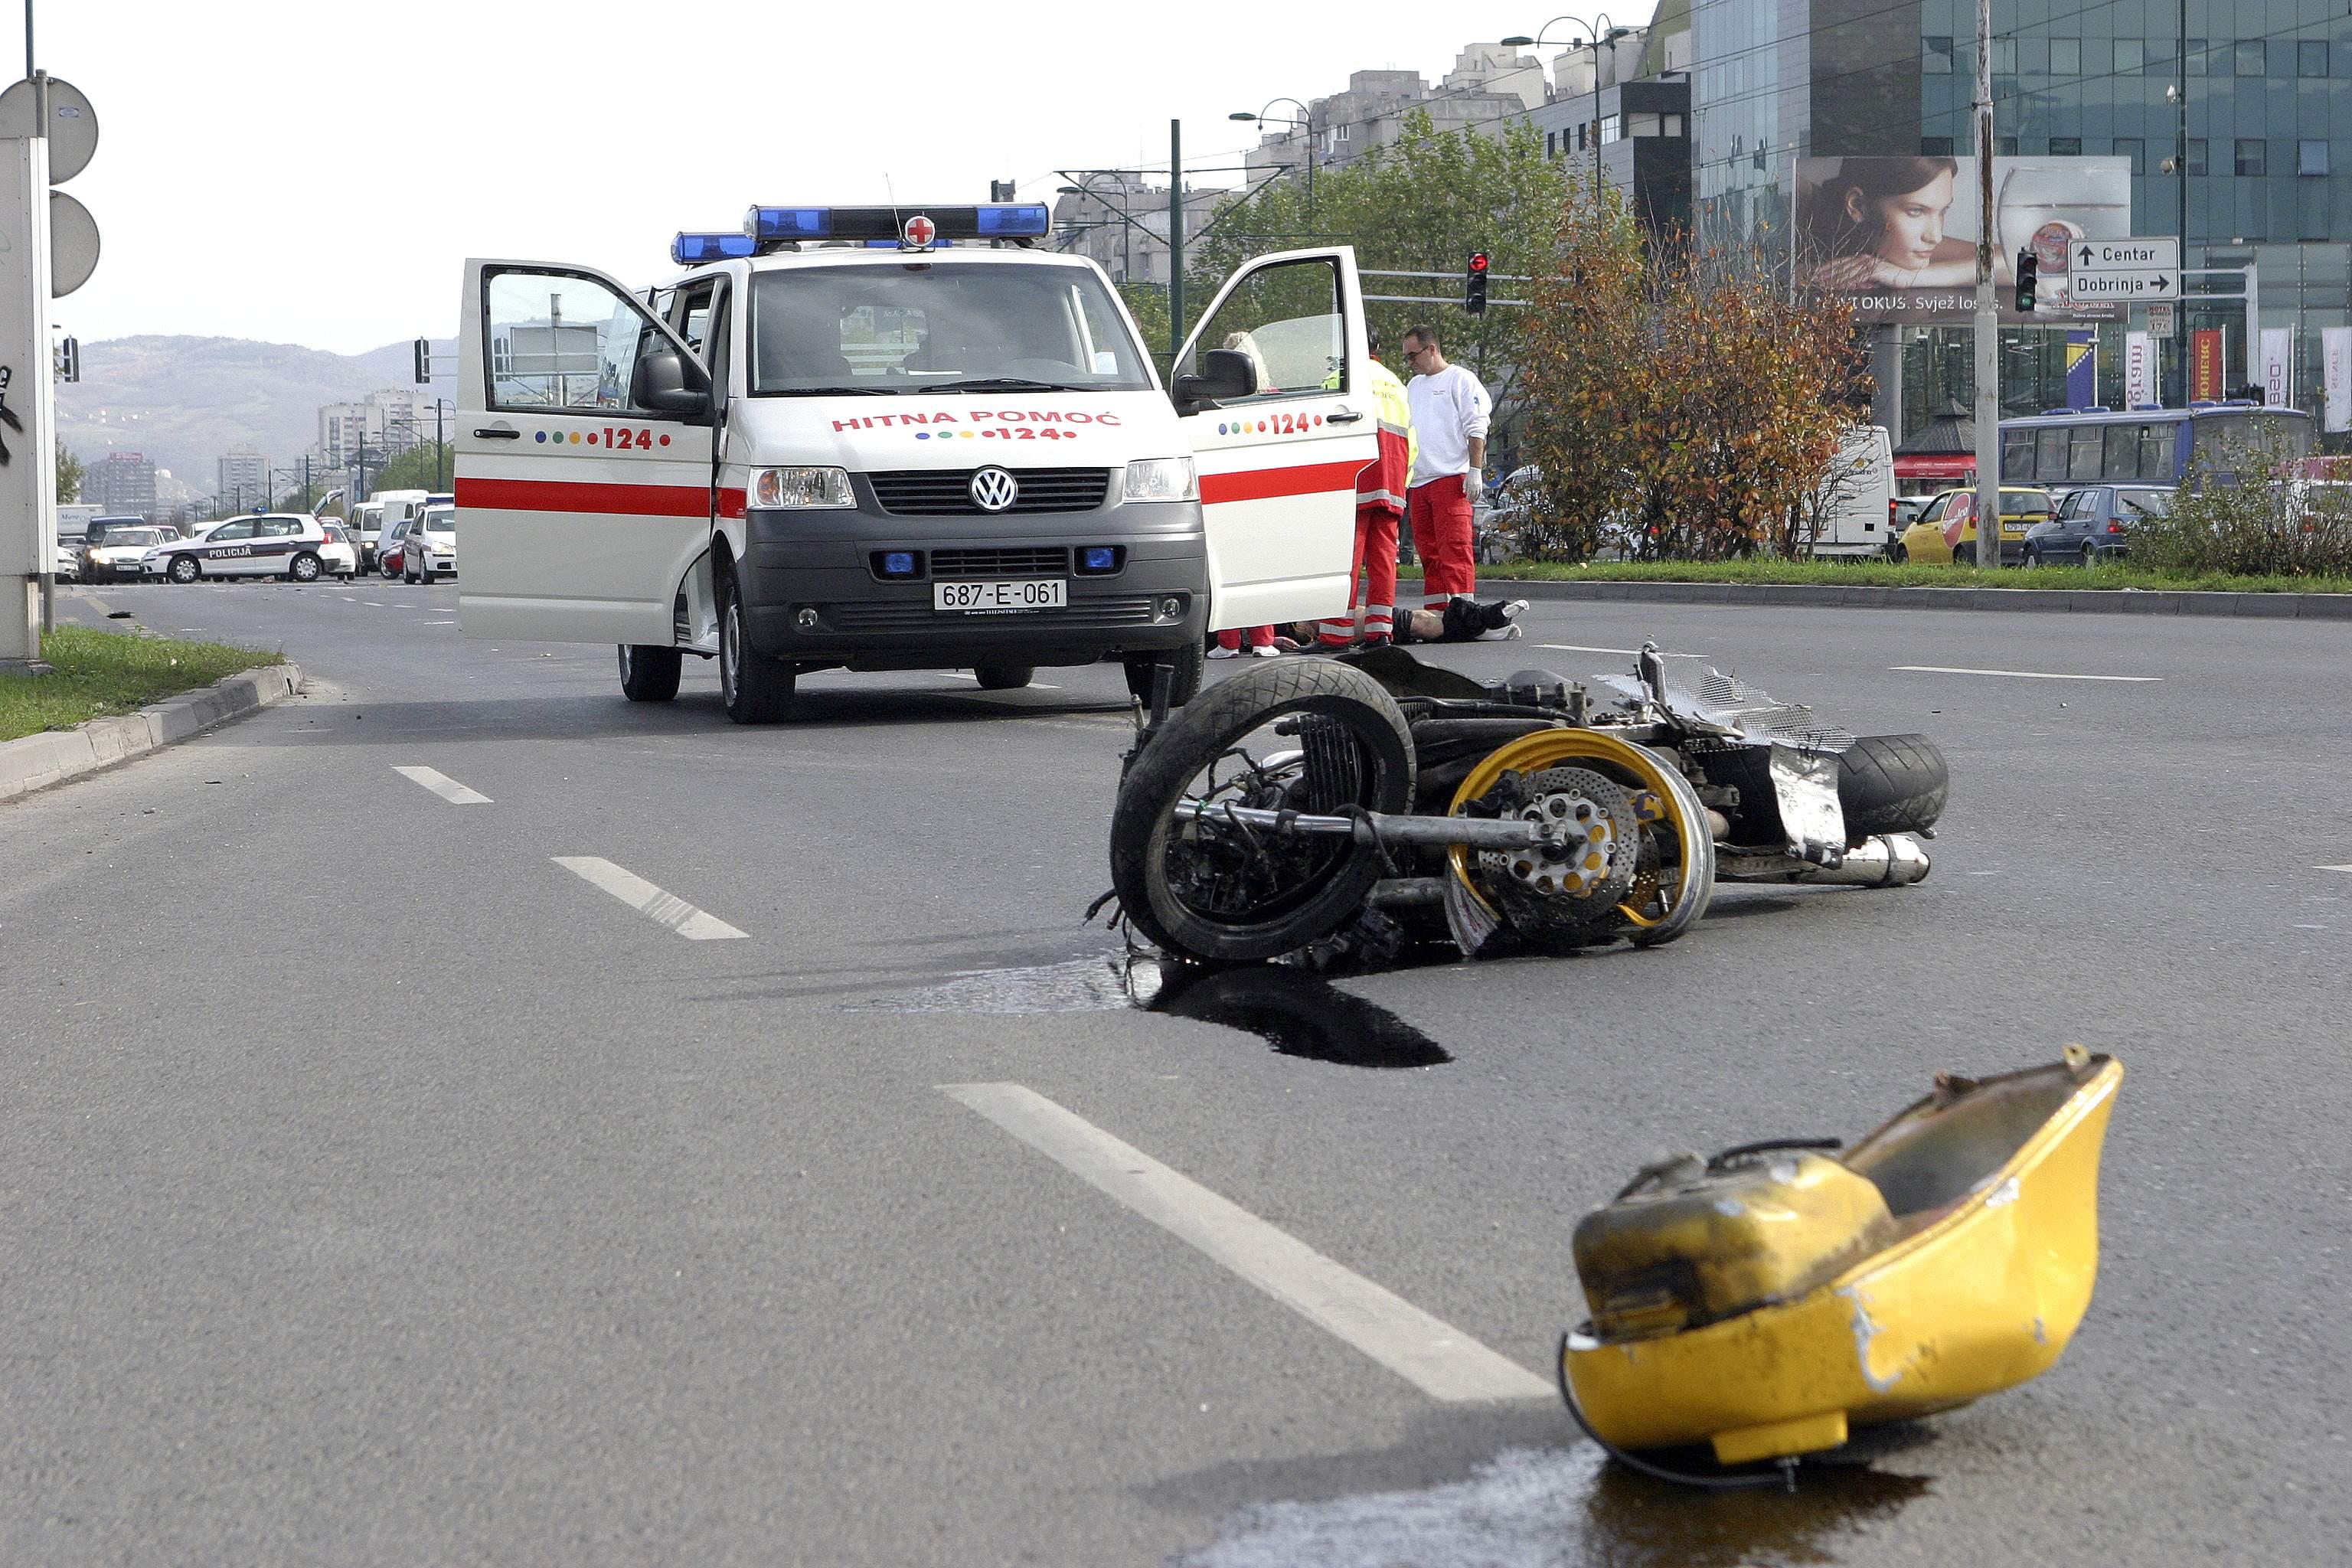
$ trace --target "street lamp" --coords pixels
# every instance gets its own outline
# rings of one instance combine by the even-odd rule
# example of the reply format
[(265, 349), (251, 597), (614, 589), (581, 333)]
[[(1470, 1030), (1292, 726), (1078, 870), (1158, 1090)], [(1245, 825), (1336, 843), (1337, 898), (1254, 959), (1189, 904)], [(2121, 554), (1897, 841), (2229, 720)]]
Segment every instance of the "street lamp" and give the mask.
[[(1257, 113), (1236, 111), (1228, 115), (1229, 121), (1266, 124), (1276, 124), (1306, 132), (1302, 138), (1306, 156), (1305, 196), (1307, 219), (1311, 226), (1317, 217), (1313, 184), (1318, 155), (1313, 134), (1311, 108), (1294, 98), (1277, 98), (1267, 101)], [(1265, 111), (1277, 102), (1288, 102), (1298, 108), (1305, 119), (1270, 118)]]
[[(1601, 180), (1600, 90), (1598, 51), (1601, 46), (1628, 35), (1631, 29), (1615, 25), (1606, 13), (1599, 13), (1591, 23), (1568, 16), (1557, 16), (1547, 22), (1536, 36), (1514, 35), (1499, 40), (1505, 47), (1541, 47), (1551, 25), (1565, 20), (1584, 30), (1584, 37), (1560, 40), (1563, 47), (1580, 47), (1592, 52), (1595, 70), (1592, 115), (1590, 121), (1596, 199)], [(1595, 29), (1605, 26), (1607, 31), (1597, 33)]]

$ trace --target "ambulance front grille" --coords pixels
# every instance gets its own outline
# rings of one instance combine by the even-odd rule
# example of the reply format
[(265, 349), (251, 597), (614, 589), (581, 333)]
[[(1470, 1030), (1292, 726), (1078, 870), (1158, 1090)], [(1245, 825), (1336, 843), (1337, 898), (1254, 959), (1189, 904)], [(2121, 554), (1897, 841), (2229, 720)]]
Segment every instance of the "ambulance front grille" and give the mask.
[(989, 615), (972, 615), (936, 611), (927, 600), (844, 602), (816, 606), (829, 626), (845, 631), (864, 631), (938, 628), (944, 626), (1009, 623), (1084, 630), (1108, 626), (1148, 626), (1155, 622), (1156, 595), (1146, 594), (1074, 598), (1066, 609)]
[(1108, 494), (1110, 473), (1107, 468), (1016, 468), (1008, 470), (1017, 481), (1018, 494), (1013, 504), (999, 514), (986, 513), (973, 502), (969, 489), (974, 469), (878, 471), (866, 476), (883, 511), (896, 516), (1007, 516), (1092, 511), (1102, 506)]

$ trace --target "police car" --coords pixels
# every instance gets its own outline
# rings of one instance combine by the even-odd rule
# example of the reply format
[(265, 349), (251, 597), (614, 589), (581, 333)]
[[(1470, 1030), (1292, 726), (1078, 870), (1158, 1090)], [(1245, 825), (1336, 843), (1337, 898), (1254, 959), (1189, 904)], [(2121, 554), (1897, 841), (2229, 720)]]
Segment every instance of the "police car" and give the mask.
[(1166, 388), (1108, 279), (1089, 260), (1034, 248), (1050, 226), (1043, 205), (940, 208), (755, 206), (740, 234), (680, 234), (671, 254), (685, 272), (646, 290), (573, 263), (469, 259), (461, 314), (456, 489), (470, 544), (461, 601), (468, 637), (613, 642), (625, 695), (645, 702), (674, 697), (684, 655), (716, 658), (726, 711), (743, 723), (785, 716), (798, 674), (813, 669), (971, 668), (986, 688), (1024, 686), (1036, 667), (1118, 658), (1139, 696), (1164, 681), (1177, 702), (1198, 682), (1204, 630), (1340, 615), (1349, 604), (1356, 476), (1376, 453), (1362, 300), (1351, 247), (1316, 248), (1256, 258), (1219, 289)]
[(161, 574), (175, 584), (190, 584), (203, 577), (280, 576), (300, 583), (315, 582), (327, 569), (322, 559), (329, 540), (318, 518), (306, 513), (257, 513), (237, 516), (212, 526), (196, 538), (165, 543), (148, 552), (144, 567), (149, 574)]

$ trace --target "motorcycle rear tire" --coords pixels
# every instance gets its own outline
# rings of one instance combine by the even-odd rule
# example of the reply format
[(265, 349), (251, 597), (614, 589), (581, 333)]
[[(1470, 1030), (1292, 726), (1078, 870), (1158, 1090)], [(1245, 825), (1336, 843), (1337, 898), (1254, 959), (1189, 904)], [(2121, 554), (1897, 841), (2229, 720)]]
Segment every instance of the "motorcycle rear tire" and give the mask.
[(1353, 844), (1307, 889), (1296, 890), (1278, 910), (1262, 919), (1206, 913), (1185, 904), (1170, 883), (1167, 862), (1176, 805), (1200, 774), (1244, 737), (1287, 713), (1320, 714), (1341, 723), (1356, 742), (1370, 778), (1363, 805), (1375, 812), (1394, 813), (1408, 809), (1415, 773), (1410, 729), (1393, 700), (1370, 677), (1332, 660), (1308, 658), (1254, 667), (1217, 683), (1170, 718), (1129, 767), (1117, 797), (1110, 835), (1112, 880), (1127, 917), (1142, 935), (1168, 952), (1211, 963), (1252, 963), (1277, 957), (1331, 933), (1357, 913), (1383, 868), (1377, 847)]
[(1948, 767), (1937, 745), (1922, 733), (1864, 737), (1840, 757), (1839, 794), (1851, 842), (1874, 834), (1918, 831), (1934, 826), (1946, 807), (1948, 795)]

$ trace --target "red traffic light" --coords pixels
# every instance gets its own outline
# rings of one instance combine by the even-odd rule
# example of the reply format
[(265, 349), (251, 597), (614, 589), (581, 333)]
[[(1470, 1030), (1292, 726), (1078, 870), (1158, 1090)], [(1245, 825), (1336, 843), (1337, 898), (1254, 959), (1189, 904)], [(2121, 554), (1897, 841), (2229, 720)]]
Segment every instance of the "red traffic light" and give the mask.
[(1473, 252), (1469, 258), (1468, 266), (1470, 271), (1474, 273), (1484, 273), (1488, 270), (1490, 260), (1488, 253), (1483, 252)]

